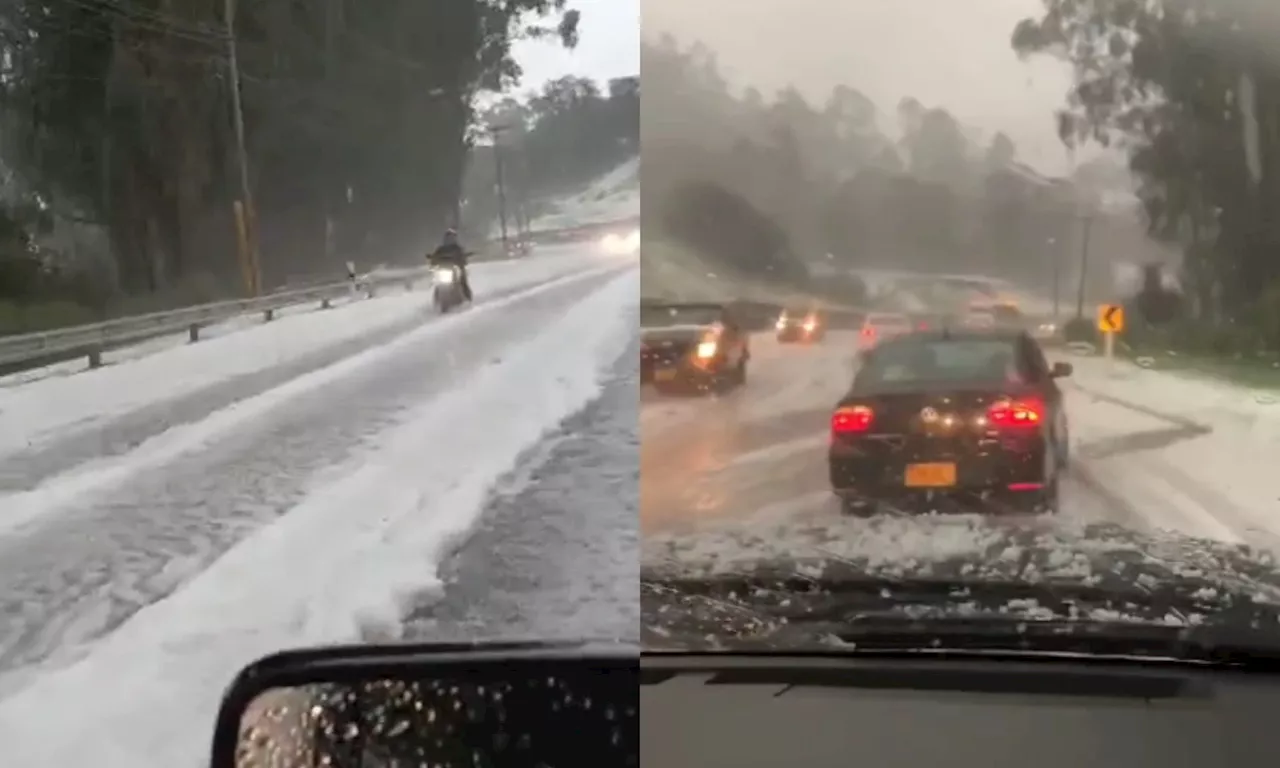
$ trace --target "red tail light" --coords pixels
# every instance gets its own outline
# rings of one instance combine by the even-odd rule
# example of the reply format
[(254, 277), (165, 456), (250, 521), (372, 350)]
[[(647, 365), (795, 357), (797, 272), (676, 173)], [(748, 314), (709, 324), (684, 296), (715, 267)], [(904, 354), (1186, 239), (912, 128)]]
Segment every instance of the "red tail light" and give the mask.
[(921, 321), (918, 325), (918, 331), (925, 331), (929, 330), (929, 323)]
[(865, 338), (873, 338), (876, 334), (876, 329), (872, 326), (864, 326), (861, 331), (861, 335)]
[(871, 408), (859, 405), (843, 407), (836, 410), (831, 419), (831, 430), (833, 435), (862, 433), (869, 430), (874, 420), (874, 414)]
[(1032, 428), (1040, 426), (1044, 421), (1046, 409), (1043, 401), (1037, 398), (1023, 398), (1016, 400), (999, 402), (992, 405), (987, 412), (988, 423), (993, 427), (1004, 428)]

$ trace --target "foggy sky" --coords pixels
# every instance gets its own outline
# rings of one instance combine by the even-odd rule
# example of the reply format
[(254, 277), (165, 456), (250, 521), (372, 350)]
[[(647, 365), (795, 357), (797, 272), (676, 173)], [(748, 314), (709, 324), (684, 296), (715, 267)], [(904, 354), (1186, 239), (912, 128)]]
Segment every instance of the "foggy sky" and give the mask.
[(1066, 65), (1040, 57), (1021, 63), (1011, 49), (1010, 38), (1016, 22), (1041, 10), (1039, 0), (641, 0), (644, 34), (650, 38), (669, 31), (686, 44), (698, 39), (717, 52), (724, 74), (738, 86), (754, 85), (767, 95), (792, 83), (820, 104), (834, 84), (845, 83), (862, 91), (891, 116), (901, 97), (911, 94), (927, 106), (947, 107), (964, 123), (989, 135), (1001, 129), (1017, 142), (1020, 159), (1049, 174), (1066, 173), (1070, 165), (1055, 130), (1053, 110), (1062, 105), (1072, 78)]
[(522, 93), (539, 88), (545, 81), (569, 74), (588, 77), (601, 82), (615, 77), (639, 74), (640, 0), (572, 0), (567, 6), (581, 11), (580, 42), (575, 50), (564, 49), (558, 41), (521, 41), (513, 47), (513, 55), (524, 70), (523, 78), (517, 90)]

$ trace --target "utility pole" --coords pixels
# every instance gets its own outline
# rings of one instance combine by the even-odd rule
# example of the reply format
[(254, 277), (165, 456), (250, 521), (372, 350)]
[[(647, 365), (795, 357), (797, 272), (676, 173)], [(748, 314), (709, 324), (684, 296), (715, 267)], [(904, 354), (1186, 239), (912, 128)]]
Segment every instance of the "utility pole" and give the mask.
[(500, 134), (508, 128), (505, 126), (491, 125), (489, 129), (493, 144), (495, 160), (496, 181), (497, 187), (501, 237), (504, 256), (508, 251), (508, 237), (506, 202), (504, 174), (504, 160), (499, 138)]
[[(337, 226), (340, 215), (346, 204), (346, 198), (339, 193), (335, 185), (327, 184), (323, 191), (324, 217), (324, 252), (326, 269), (337, 258), (339, 229)], [(337, 71), (336, 63), (337, 41), (338, 35), (345, 23), (343, 3), (337, 0), (328, 0), (325, 7), (324, 34), (324, 76), (326, 86), (330, 86)], [(344, 188), (350, 189), (344, 179)]]
[(1091, 232), (1093, 220), (1093, 214), (1091, 210), (1083, 217), (1083, 225), (1080, 266), (1080, 273), (1077, 296), (1076, 318), (1084, 318), (1084, 304), (1090, 245)]
[(250, 281), (250, 291), (255, 297), (261, 293), (261, 273), (256, 234), (256, 210), (253, 204), (245, 139), (245, 133), (235, 29), (236, 0), (224, 0), (224, 16), (228, 45), (229, 78), (236, 137), (238, 162), (241, 188), (240, 213), (242, 234), (246, 242)]
[(1052, 316), (1054, 324), (1060, 322), (1060, 294), (1061, 272), (1061, 256), (1063, 251), (1056, 237), (1051, 237), (1048, 242), (1051, 273)]

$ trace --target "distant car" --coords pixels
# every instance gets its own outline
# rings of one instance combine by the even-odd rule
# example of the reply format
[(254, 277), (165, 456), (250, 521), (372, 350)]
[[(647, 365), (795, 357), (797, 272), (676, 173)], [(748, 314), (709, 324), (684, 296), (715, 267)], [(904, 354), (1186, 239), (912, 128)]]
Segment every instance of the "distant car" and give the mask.
[(921, 331), (940, 330), (951, 325), (950, 321), (946, 313), (938, 312), (913, 312), (908, 315), (911, 321), (914, 331)]
[(816, 309), (790, 308), (783, 310), (775, 324), (776, 336), (778, 341), (782, 343), (804, 343), (820, 341), (825, 337), (827, 328), (826, 318)]
[(745, 384), (750, 353), (748, 337), (739, 322), (723, 305), (711, 303), (674, 303), (644, 302), (641, 306), (641, 383), (652, 383), (660, 392), (687, 389), (698, 391), (725, 391)]
[(1028, 324), (1030, 333), (1037, 342), (1046, 347), (1063, 345), (1064, 341), (1062, 326), (1050, 317), (1046, 317), (1036, 321), (1029, 321)]
[(1029, 317), (1022, 312), (1016, 303), (1009, 301), (1003, 301), (988, 305), (983, 311), (990, 314), (995, 327), (1001, 330), (1018, 331), (1026, 331), (1038, 342), (1043, 345), (1060, 344), (1061, 336), (1059, 325), (1049, 317), (1041, 318)]
[(860, 354), (868, 352), (884, 341), (916, 330), (916, 326), (909, 315), (902, 313), (873, 312), (867, 315), (861, 327), (858, 342), (858, 350)]
[(972, 330), (994, 330), (999, 326), (993, 309), (985, 306), (971, 306), (961, 315), (960, 324), (965, 328)]
[(1069, 363), (1048, 364), (1040, 347), (1026, 332), (946, 331), (914, 333), (882, 343), (864, 357), (847, 395), (840, 400), (832, 415), (829, 454), (829, 479), (847, 514), (865, 514), (887, 506), (916, 512), (953, 502), (977, 502), (981, 511), (1057, 511), (1059, 500), (1059, 479), (1069, 456), (1069, 428), (1063, 398), (1055, 380), (1071, 374)]

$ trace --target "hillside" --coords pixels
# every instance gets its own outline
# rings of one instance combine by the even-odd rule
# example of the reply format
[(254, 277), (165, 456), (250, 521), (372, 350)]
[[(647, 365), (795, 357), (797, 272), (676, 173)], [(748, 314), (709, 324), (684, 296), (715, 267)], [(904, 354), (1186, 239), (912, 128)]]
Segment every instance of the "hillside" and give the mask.
[(549, 204), (549, 212), (533, 220), (531, 227), (533, 231), (568, 228), (597, 223), (606, 223), (623, 219), (638, 217), (640, 213), (640, 159), (636, 157), (623, 163), (594, 181), (580, 192), (560, 198)]

